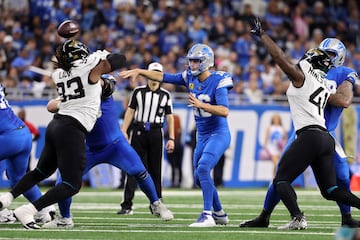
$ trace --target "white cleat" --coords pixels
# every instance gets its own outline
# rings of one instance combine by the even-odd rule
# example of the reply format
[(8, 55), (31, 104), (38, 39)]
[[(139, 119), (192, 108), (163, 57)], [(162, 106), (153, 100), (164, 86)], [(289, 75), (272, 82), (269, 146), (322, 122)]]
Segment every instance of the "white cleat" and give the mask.
[(6, 208), (4, 208), (4, 209), (0, 211), (0, 223), (15, 223), (16, 221), (16, 219), (13, 213), (13, 211)]
[(189, 227), (212, 227), (216, 226), (216, 223), (212, 215), (204, 212), (203, 211), (197, 221), (189, 225)]
[(227, 214), (225, 213), (221, 215), (219, 215), (214, 212), (213, 214), (212, 212), (212, 216), (217, 226), (218, 225), (227, 225), (229, 223), (229, 219)]
[(6, 193), (1, 195), (0, 196), (0, 210), (4, 209), (5, 208), (9, 207), (13, 199), (14, 199), (12, 194), (9, 192)]
[(162, 220), (167, 221), (174, 219), (174, 217), (171, 211), (167, 209), (165, 205), (159, 200), (157, 201), (156, 201), (152, 204), (151, 205), (151, 209), (153, 214), (159, 216)]
[(34, 216), (37, 212), (37, 210), (34, 206), (33, 204), (29, 203), (30, 204), (23, 205), (15, 209), (14, 212), (15, 217), (19, 220), (26, 229), (40, 229), (40, 226), (36, 224), (34, 217)]
[(69, 218), (59, 217), (51, 221), (46, 223), (41, 227), (44, 228), (49, 229), (60, 228), (70, 228), (74, 227), (74, 223), (72, 219), (73, 218)]
[(307, 222), (305, 216), (301, 216), (299, 217), (293, 217), (293, 218), (290, 222), (283, 226), (278, 227), (279, 230), (303, 230), (307, 228)]
[(56, 211), (55, 207), (52, 205), (49, 206), (44, 208), (35, 214), (34, 218), (36, 223), (40, 223), (43, 224), (51, 221), (55, 219)]

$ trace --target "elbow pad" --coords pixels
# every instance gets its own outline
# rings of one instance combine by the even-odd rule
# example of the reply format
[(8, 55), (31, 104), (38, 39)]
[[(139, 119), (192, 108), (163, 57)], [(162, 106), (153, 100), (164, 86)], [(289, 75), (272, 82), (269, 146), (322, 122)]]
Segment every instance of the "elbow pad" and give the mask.
[(106, 56), (106, 60), (110, 63), (111, 67), (111, 72), (120, 68), (124, 66), (126, 61), (126, 59), (125, 55), (120, 54), (116, 53), (111, 53)]

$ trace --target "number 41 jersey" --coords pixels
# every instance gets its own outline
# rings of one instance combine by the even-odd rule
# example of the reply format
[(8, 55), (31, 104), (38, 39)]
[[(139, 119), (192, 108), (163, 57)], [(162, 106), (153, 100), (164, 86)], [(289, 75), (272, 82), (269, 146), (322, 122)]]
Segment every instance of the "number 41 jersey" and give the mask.
[(53, 72), (52, 77), (57, 87), (57, 91), (62, 99), (58, 113), (64, 115), (70, 116), (78, 120), (86, 129), (89, 133), (91, 131), (97, 119), (101, 113), (100, 107), (101, 95), (101, 85), (100, 81), (94, 84), (89, 81), (89, 75), (91, 70), (99, 63), (101, 58), (95, 53), (82, 60), (78, 60), (74, 62), (74, 65), (68, 73), (62, 69), (57, 69)]
[(324, 73), (317, 69), (314, 69), (310, 63), (306, 59), (299, 61), (299, 66), (302, 70), (305, 76), (305, 80), (302, 87), (298, 88), (294, 87), (291, 81), (288, 89), (286, 93), (290, 107), (290, 110), (294, 126), (295, 131), (296, 131), (310, 125), (317, 125), (322, 127), (326, 129), (324, 114), (324, 109), (328, 99), (331, 93), (335, 93), (336, 89), (332, 90), (328, 84)]

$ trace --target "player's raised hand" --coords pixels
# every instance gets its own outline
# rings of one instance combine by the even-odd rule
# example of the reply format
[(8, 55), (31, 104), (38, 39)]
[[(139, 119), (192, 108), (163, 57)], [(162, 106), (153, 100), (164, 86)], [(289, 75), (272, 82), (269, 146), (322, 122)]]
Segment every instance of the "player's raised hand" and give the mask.
[(127, 78), (131, 78), (129, 79), (133, 82), (135, 81), (137, 76), (140, 74), (139, 69), (133, 69), (131, 70), (121, 71), (119, 74), (120, 77), (125, 79)]
[(251, 33), (252, 33), (260, 37), (264, 34), (264, 30), (263, 30), (261, 22), (259, 17), (256, 17), (252, 24), (252, 26)]

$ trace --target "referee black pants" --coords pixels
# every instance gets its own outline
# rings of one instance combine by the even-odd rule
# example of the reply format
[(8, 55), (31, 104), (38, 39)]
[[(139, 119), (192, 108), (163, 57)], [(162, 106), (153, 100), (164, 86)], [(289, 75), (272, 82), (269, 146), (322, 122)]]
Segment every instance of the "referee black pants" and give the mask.
[[(139, 155), (145, 167), (148, 171), (152, 178), (154, 182), (158, 197), (162, 199), (162, 180), (161, 171), (162, 167), (163, 147), (163, 141), (164, 141), (162, 128), (151, 128), (147, 130), (140, 126), (134, 126), (130, 134), (130, 141), (131, 145)], [(132, 202), (137, 185), (136, 178), (127, 174), (127, 177), (124, 189), (124, 199), (120, 206), (124, 209), (131, 209), (133, 204)]]

